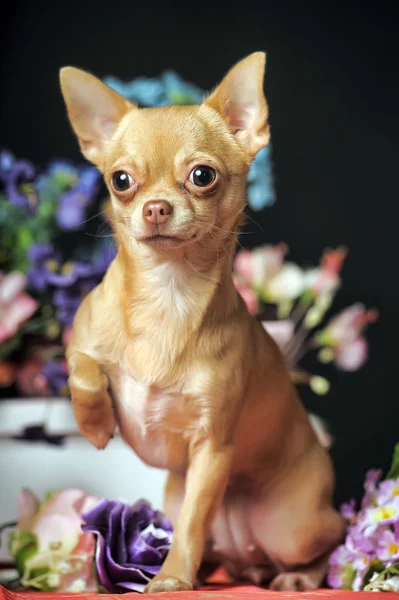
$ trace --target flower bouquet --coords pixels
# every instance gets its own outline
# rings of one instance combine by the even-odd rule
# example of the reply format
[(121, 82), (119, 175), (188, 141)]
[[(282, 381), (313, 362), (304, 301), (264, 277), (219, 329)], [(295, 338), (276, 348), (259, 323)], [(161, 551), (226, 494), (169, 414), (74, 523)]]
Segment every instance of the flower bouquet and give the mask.
[(345, 542), (334, 551), (330, 558), (328, 581), (329, 585), (334, 588), (358, 591), (399, 591), (399, 444), (396, 444), (391, 468), (385, 479), (381, 480), (382, 474), (381, 470), (370, 470), (366, 475), (364, 486), (365, 492), (358, 511), (354, 499), (341, 507), (341, 513), (348, 522), (348, 528)]
[(172, 525), (165, 516), (152, 508), (148, 502), (142, 500), (131, 506), (124, 502), (101, 500), (78, 489), (50, 491), (41, 503), (30, 490), (23, 489), (18, 500), (18, 521), (4, 526), (0, 530), (10, 528), (9, 543), (9, 552), (15, 563), (17, 575), (12, 581), (6, 582), (7, 587), (60, 592), (83, 592), (106, 591), (113, 593), (131, 591), (142, 592), (147, 584), (159, 571), (171, 544), (172, 536)]
[(250, 313), (259, 317), (265, 328), (280, 346), (290, 367), (293, 381), (297, 384), (308, 384), (315, 394), (323, 395), (328, 392), (330, 385), (326, 378), (312, 374), (300, 367), (298, 362), (312, 352), (320, 362), (324, 364), (332, 362), (339, 368), (345, 371), (356, 371), (367, 361), (368, 345), (363, 333), (367, 325), (378, 318), (377, 310), (367, 310), (363, 304), (357, 303), (347, 308), (324, 324), (326, 315), (341, 284), (340, 272), (347, 252), (345, 248), (327, 249), (324, 253), (318, 267), (305, 269), (290, 261), (284, 260), (289, 248), (282, 243), (275, 246), (267, 245), (250, 250), (240, 250), (235, 258), (233, 275), (236, 287), (243, 298)]

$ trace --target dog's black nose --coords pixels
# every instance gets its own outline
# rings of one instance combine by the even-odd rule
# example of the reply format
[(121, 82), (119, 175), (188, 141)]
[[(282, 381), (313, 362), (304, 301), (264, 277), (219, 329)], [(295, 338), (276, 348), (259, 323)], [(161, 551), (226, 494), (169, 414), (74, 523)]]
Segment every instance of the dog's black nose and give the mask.
[(164, 200), (160, 200), (158, 201), (148, 201), (143, 207), (143, 218), (148, 222), (152, 224), (160, 224), (165, 222), (171, 215), (173, 211), (172, 205), (168, 202)]

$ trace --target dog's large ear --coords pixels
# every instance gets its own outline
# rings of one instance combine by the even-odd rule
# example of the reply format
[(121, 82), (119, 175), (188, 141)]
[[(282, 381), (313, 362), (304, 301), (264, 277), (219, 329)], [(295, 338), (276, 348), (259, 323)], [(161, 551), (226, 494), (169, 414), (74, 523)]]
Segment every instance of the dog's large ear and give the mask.
[(98, 166), (101, 166), (106, 144), (112, 138), (121, 119), (132, 107), (130, 103), (117, 93), (91, 74), (76, 68), (67, 66), (61, 69), (60, 74), (61, 89), (65, 101), (70, 122), (78, 138), (82, 152), (87, 159)]
[(264, 93), (263, 87), (266, 59), (266, 54), (262, 52), (256, 52), (237, 63), (227, 74), (212, 94), (205, 100), (205, 104), (215, 108), (227, 122), (233, 133), (240, 137), (245, 144), (249, 153), (253, 156), (263, 147), (268, 144), (270, 137), (268, 122), (268, 109)]

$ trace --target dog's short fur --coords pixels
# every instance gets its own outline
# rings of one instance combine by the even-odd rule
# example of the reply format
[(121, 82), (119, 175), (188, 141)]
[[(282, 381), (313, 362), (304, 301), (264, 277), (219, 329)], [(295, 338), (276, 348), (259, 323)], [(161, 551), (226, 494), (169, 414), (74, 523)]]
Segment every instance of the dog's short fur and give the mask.
[(327, 553), (341, 540), (344, 523), (332, 506), (333, 475), (329, 457), (319, 444), (295, 390), (282, 355), (262, 326), (249, 314), (232, 281), (232, 261), (245, 203), (245, 183), (252, 158), (269, 140), (268, 112), (263, 90), (265, 54), (256, 52), (237, 64), (202, 105), (143, 109), (133, 106), (93, 76), (70, 66), (61, 70), (61, 85), (71, 123), (78, 137), (83, 154), (100, 168), (111, 195), (118, 252), (102, 283), (85, 298), (77, 314), (67, 354), (74, 411), (81, 431), (96, 448), (105, 448), (117, 425), (126, 441), (147, 464), (170, 470), (164, 507), (175, 526), (174, 542), (160, 573), (148, 585), (149, 592), (192, 589), (201, 564), (223, 563), (233, 576), (271, 585), (272, 589), (311, 589), (319, 586), (325, 574)]

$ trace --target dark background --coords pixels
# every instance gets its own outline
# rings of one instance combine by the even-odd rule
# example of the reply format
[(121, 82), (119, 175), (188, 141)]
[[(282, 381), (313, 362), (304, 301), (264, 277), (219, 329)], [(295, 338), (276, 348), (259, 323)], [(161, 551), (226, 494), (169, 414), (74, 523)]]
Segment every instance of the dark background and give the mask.
[(67, 122), (58, 86), (58, 68), (71, 63), (103, 77), (110, 74), (129, 80), (139, 75), (157, 75), (166, 68), (173, 68), (187, 80), (209, 90), (235, 61), (260, 48), (268, 52), (266, 90), (270, 108), (278, 202), (275, 206), (252, 216), (260, 226), (250, 223), (241, 243), (250, 246), (266, 241), (273, 243), (283, 240), (289, 244), (293, 260), (305, 264), (315, 264), (325, 246), (348, 245), (350, 252), (343, 273), (344, 285), (335, 302), (337, 310), (358, 300), (380, 309), (381, 319), (368, 333), (371, 346), (369, 365), (358, 373), (344, 374), (331, 370), (332, 390), (326, 398), (304, 393), (306, 405), (329, 421), (335, 440), (333, 455), (337, 472), (337, 502), (360, 493), (365, 470), (371, 467), (387, 468), (395, 442), (399, 440), (397, 351), (398, 347), (397, 273), (398, 129), (398, 11), (387, 5), (347, 4), (341, 11), (326, 2), (318, 5), (244, 2), (223, 4), (156, 2), (101, 2), (97, 0), (60, 2), (27, 0), (9, 3), (2, 7), (0, 39), (1, 48), (0, 143), (17, 155), (41, 163), (58, 156), (80, 160), (78, 147)]

